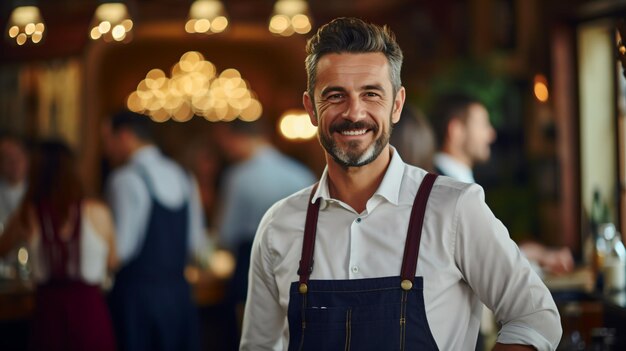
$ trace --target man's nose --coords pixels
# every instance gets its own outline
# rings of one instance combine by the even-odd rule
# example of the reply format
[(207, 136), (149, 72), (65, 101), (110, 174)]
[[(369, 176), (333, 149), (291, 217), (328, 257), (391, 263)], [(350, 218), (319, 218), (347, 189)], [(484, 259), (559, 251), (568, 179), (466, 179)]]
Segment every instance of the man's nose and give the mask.
[(341, 116), (350, 120), (356, 121), (362, 119), (366, 116), (366, 111), (364, 102), (360, 99), (358, 95), (354, 96), (349, 96), (346, 102), (344, 111)]

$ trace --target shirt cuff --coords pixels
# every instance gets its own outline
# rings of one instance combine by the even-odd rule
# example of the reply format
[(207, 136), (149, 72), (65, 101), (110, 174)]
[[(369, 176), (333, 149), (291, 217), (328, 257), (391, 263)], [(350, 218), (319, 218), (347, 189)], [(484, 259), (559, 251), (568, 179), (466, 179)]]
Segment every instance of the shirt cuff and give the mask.
[(523, 325), (505, 325), (500, 332), (497, 338), (497, 343), (506, 344), (511, 344), (530, 345), (541, 351), (548, 350), (555, 350), (560, 340), (556, 340), (556, 344), (553, 344), (544, 336), (535, 330)]

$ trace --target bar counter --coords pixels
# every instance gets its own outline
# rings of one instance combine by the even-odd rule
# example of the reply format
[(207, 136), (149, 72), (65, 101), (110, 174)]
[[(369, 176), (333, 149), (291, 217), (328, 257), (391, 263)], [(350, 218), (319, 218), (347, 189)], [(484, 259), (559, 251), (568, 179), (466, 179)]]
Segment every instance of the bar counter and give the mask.
[[(605, 294), (595, 289), (594, 284), (595, 277), (590, 268), (579, 268), (572, 273), (564, 276), (544, 276), (544, 281), (552, 293), (560, 313), (563, 327), (563, 334), (561, 345), (574, 342), (578, 339), (582, 340), (588, 349), (595, 349), (590, 347), (595, 340), (606, 334), (613, 335), (605, 337), (612, 340), (612, 350), (626, 350), (626, 290), (609, 294)], [(572, 347), (563, 349), (576, 349)]]

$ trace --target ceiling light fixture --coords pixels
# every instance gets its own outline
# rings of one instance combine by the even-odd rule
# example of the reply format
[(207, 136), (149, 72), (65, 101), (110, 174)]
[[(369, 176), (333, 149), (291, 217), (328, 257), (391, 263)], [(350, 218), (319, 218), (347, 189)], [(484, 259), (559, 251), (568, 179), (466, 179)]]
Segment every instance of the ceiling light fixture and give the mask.
[(308, 33), (312, 28), (309, 13), (308, 4), (306, 0), (278, 0), (274, 5), (274, 10), (269, 25), (269, 31), (275, 34), (283, 36), (290, 36), (295, 33), (302, 34)]
[(29, 39), (35, 44), (39, 43), (43, 38), (45, 30), (45, 26), (39, 9), (34, 1), (18, 1), (16, 6), (13, 10), (9, 19), (7, 27), (7, 32), (10, 40), (21, 46), (27, 43)]
[(102, 39), (107, 42), (115, 41), (118, 42), (130, 42), (132, 35), (133, 22), (126, 5), (121, 1), (111, 1), (103, 0), (94, 13), (89, 36), (93, 40)]
[(220, 0), (195, 0), (190, 7), (188, 18), (185, 27), (186, 32), (191, 33), (213, 34), (223, 32), (227, 28), (229, 23), (226, 12), (222, 3)]

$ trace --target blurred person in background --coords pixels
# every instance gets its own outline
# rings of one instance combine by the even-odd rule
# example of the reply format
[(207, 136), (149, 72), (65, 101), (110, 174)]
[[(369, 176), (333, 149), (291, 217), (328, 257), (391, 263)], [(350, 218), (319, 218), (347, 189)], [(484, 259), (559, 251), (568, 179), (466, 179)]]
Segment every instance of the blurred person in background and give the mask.
[(393, 132), (390, 138), (390, 143), (406, 163), (416, 166), (431, 172), (434, 172), (434, 156), (436, 149), (436, 144), (434, 132), (430, 123), (422, 113), (418, 111), (415, 107), (405, 104), (402, 110), (400, 119), (393, 127)]
[(8, 134), (0, 135), (0, 223), (5, 226), (10, 216), (17, 208), (21, 201), (26, 189), (26, 180), (28, 168), (28, 152), (24, 141), (14, 135)]
[[(473, 169), (475, 165), (488, 162), (491, 155), (490, 147), (496, 138), (496, 132), (490, 122), (488, 110), (480, 100), (464, 93), (453, 92), (439, 97), (435, 104), (431, 115), (438, 143), (438, 151), (435, 155), (434, 161), (436, 172), (467, 183), (475, 183)], [(555, 249), (547, 247), (535, 241), (524, 241), (519, 244), (521, 250), (529, 260), (539, 265), (541, 269), (550, 273), (561, 274), (569, 272), (574, 268), (574, 261), (570, 250), (565, 247)]]
[[(436, 101), (431, 115), (438, 143), (438, 150), (434, 159), (435, 171), (439, 174), (451, 177), (466, 183), (475, 183), (473, 171), (474, 166), (488, 162), (491, 155), (491, 144), (496, 140), (496, 132), (491, 123), (487, 108), (480, 100), (464, 93), (454, 92), (440, 96)], [(528, 240), (518, 244), (521, 251), (528, 260), (541, 270), (551, 273), (562, 274), (572, 271), (574, 267), (573, 255), (568, 247), (556, 248), (550, 248), (533, 240)], [(484, 308), (481, 320), (481, 331), (477, 341), (476, 350), (482, 351), (490, 345), (492, 337), (496, 330), (493, 313)]]
[[(222, 153), (232, 165), (224, 172), (221, 211), (218, 221), (219, 240), (222, 246), (232, 251), (236, 256), (236, 266), (232, 281), (231, 299), (241, 307), (246, 298), (250, 250), (259, 223), (265, 212), (277, 201), (314, 183), (315, 179), (311, 171), (301, 164), (283, 154), (270, 143), (264, 121), (247, 122), (237, 119), (232, 121), (216, 124), (213, 135), (215, 141)], [(243, 312), (239, 308), (238, 316)]]
[(203, 218), (198, 189), (195, 179), (172, 160), (164, 156), (153, 142), (149, 117), (122, 110), (103, 126), (104, 149), (110, 161), (119, 167), (108, 178), (106, 193), (113, 212), (117, 235), (117, 249), (121, 265), (116, 277), (109, 299), (118, 343), (121, 349), (126, 351), (149, 350), (198, 350), (200, 346), (198, 312), (192, 298), (190, 287), (184, 276), (184, 269), (194, 249), (201, 250), (206, 247), (205, 242)]
[(30, 345), (30, 350), (115, 350), (115, 344), (110, 315), (100, 288), (108, 274), (116, 265), (114, 228), (109, 209), (102, 203), (84, 196), (73, 155), (67, 145), (61, 142), (51, 141), (39, 143), (34, 152), (28, 180), (27, 191), (17, 213), (13, 216), (0, 240), (0, 255), (22, 242), (26, 242), (32, 262), (34, 280), (37, 284)]

